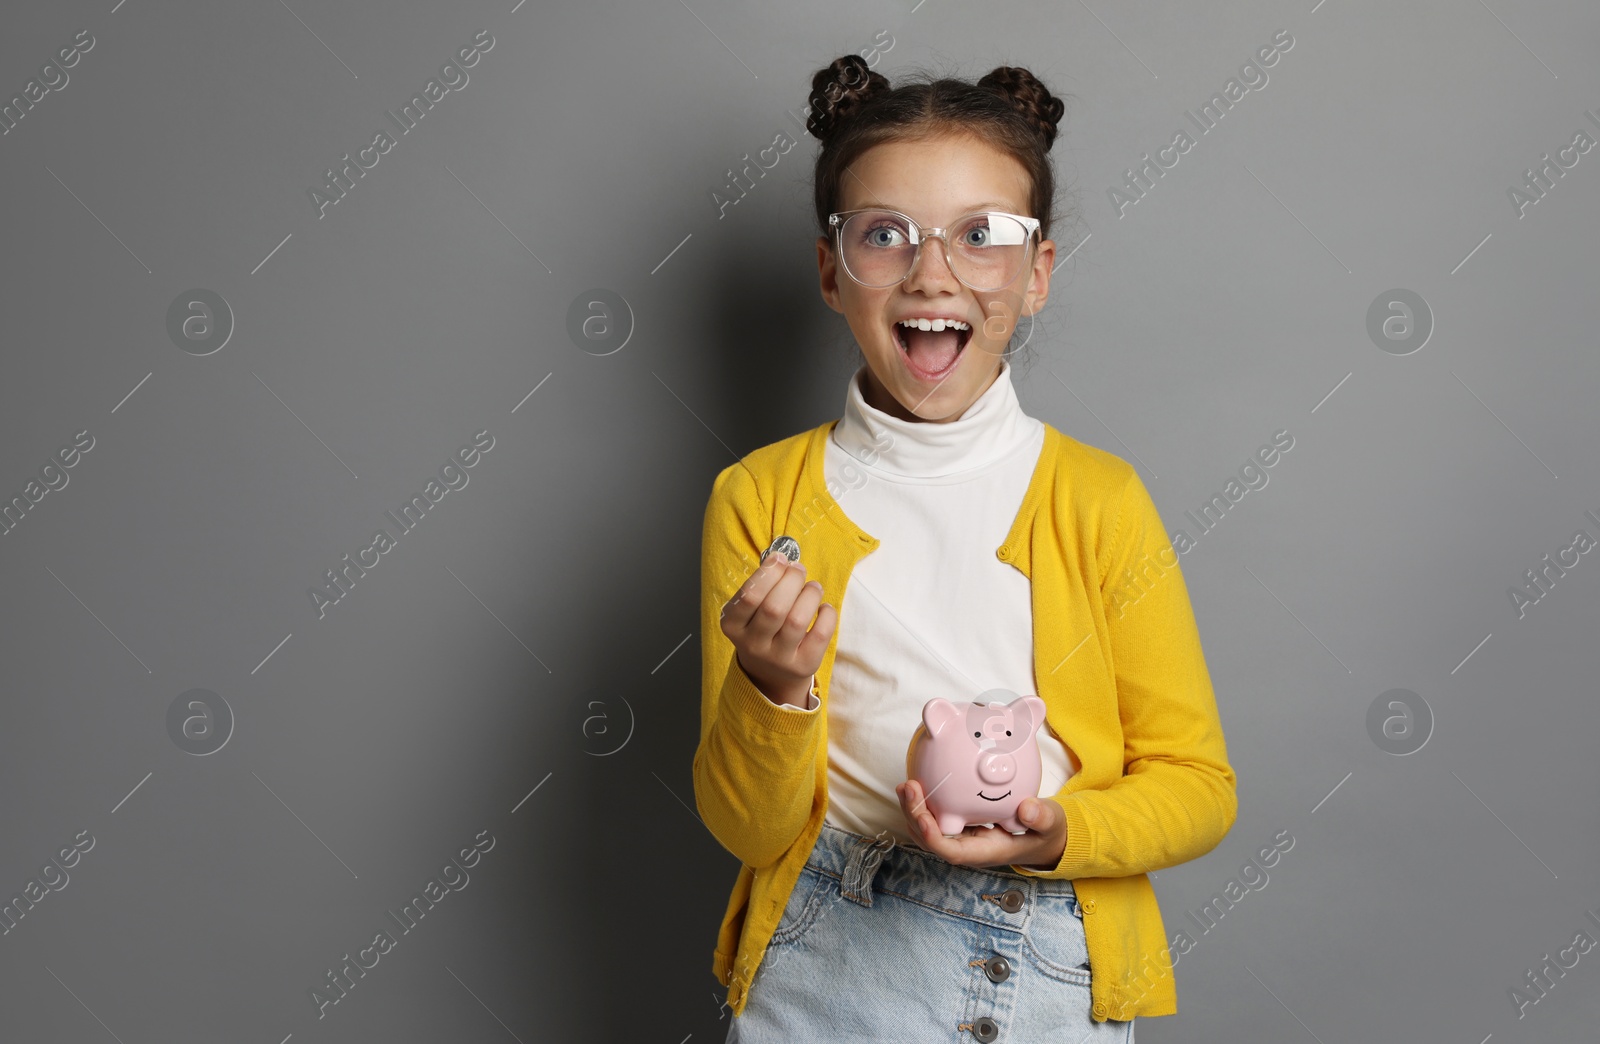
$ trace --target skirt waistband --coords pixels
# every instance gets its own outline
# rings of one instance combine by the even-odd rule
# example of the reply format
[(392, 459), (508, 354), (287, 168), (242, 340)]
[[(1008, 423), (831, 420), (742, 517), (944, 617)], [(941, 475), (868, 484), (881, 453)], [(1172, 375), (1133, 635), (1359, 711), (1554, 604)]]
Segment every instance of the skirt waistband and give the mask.
[(1065, 913), (1083, 919), (1071, 880), (1028, 877), (1003, 868), (981, 868), (955, 865), (926, 850), (897, 844), (888, 836), (876, 840), (824, 822), (805, 866), (837, 881), (842, 897), (870, 908), (874, 892), (894, 895), (938, 911), (1004, 928), (1023, 930), (1036, 912), (1047, 918)]

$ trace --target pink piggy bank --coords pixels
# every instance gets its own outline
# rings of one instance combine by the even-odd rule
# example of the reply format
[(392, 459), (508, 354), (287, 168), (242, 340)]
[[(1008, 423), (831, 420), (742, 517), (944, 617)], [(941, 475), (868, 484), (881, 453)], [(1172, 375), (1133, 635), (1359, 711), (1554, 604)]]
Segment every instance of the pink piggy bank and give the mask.
[[(1005, 689), (990, 689), (973, 701), (953, 702), (943, 698), (930, 699), (923, 708), (922, 723), (913, 735), (907, 753), (907, 778), (920, 781), (928, 810), (945, 836), (957, 836), (970, 824), (994, 824), (1016, 835), (1028, 830), (1017, 818), (1018, 805), (1026, 797), (1037, 797), (1043, 771), (1036, 733), (1045, 720), (1046, 705), (1038, 695), (1019, 696)], [(1014, 697), (1002, 704), (997, 697)]]

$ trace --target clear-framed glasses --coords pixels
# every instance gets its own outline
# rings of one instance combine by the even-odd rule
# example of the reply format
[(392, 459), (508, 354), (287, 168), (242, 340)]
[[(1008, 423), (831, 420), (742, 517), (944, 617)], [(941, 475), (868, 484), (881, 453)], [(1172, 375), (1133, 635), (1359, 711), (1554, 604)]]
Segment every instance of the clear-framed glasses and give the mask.
[(884, 208), (865, 208), (831, 214), (828, 222), (835, 232), (836, 249), (847, 275), (868, 288), (882, 288), (901, 283), (913, 269), (924, 242), (932, 238), (943, 239), (947, 263), (958, 280), (974, 291), (992, 291), (1008, 286), (1030, 261), (1035, 233), (1041, 229), (1039, 219), (997, 211), (976, 211), (960, 217), (948, 228), (924, 228), (906, 214)]

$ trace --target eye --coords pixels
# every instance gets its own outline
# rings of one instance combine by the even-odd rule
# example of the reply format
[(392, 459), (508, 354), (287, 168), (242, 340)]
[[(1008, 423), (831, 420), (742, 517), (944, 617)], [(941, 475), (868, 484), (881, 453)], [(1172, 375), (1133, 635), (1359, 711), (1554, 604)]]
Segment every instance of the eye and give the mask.
[(1008, 736), (1012, 735), (1011, 731), (1010, 730), (1006, 730), (1006, 735)]
[(981, 731), (975, 731), (973, 735), (977, 738), (981, 738), (982, 734)]
[(905, 244), (905, 234), (897, 224), (886, 221), (881, 221), (862, 233), (862, 240), (867, 246), (877, 248), (889, 248)]
[(979, 250), (996, 246), (996, 238), (995, 231), (991, 224), (990, 215), (981, 213), (970, 216), (956, 231), (956, 243), (961, 247)]

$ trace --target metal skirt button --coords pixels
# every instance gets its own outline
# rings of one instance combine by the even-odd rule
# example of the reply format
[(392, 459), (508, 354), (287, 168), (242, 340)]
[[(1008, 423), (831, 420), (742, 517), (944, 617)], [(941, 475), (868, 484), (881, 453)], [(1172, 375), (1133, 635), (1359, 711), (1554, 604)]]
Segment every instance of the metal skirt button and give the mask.
[(999, 1035), (999, 1026), (993, 1019), (987, 1016), (983, 1016), (970, 1025), (974, 1037), (985, 1044), (997, 1040)]
[(1000, 898), (1000, 905), (1007, 913), (1015, 913), (1023, 907), (1024, 895), (1020, 890), (1013, 888), (1005, 891)]
[(997, 955), (985, 961), (985, 973), (992, 982), (999, 983), (1004, 981), (1009, 977), (1011, 972), (1010, 965), (1004, 956)]

